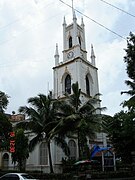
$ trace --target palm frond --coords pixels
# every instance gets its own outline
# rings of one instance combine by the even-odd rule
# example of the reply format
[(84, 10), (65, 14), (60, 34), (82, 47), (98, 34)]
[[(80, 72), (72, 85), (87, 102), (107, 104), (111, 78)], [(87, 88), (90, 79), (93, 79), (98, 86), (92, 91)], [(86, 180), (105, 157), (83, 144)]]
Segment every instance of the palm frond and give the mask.
[(124, 101), (122, 104), (123, 107), (128, 107), (130, 111), (133, 107), (135, 110), (135, 95), (133, 96), (128, 100)]
[(39, 134), (37, 135), (33, 138), (32, 139), (29, 144), (29, 148), (30, 152), (32, 152), (37, 144), (42, 141), (42, 134)]
[(70, 155), (70, 151), (68, 145), (65, 140), (65, 137), (63, 136), (55, 136), (54, 138), (56, 145), (60, 147), (61, 149), (62, 147), (62, 149), (65, 154), (65, 155), (69, 156)]

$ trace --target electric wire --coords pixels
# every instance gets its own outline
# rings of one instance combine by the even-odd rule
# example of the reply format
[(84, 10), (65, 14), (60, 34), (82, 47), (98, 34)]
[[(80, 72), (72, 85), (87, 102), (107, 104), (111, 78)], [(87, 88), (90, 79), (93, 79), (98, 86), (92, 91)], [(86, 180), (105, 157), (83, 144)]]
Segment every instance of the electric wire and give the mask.
[[(105, 29), (109, 31), (119, 37), (127, 41), (127, 39), (123, 37), (123, 36), (112, 30), (108, 28), (102, 24), (91, 18), (87, 15), (86, 15), (80, 11), (75, 8), (74, 9), (75, 11), (87, 18), (100, 26)], [(63, 1), (62, 0), (58, 0), (67, 6), (71, 8), (73, 7)]]
[[(83, 14), (83, 13), (76, 9), (73, 9), (76, 11), (86, 17), (94, 22), (99, 25), (108, 30), (114, 34), (124, 39), (124, 40), (126, 39), (117, 33), (104, 26), (96, 21), (92, 19), (88, 16)], [(13, 37), (9, 40), (6, 40), (2, 42), (0, 42), (0, 45), (2, 45), (2, 44), (14, 39), (15, 38), (16, 38), (21, 34), (28, 31), (32, 28), (33, 28), (33, 26), (30, 28), (28, 28), (21, 32), (15, 37)], [(35, 28), (36, 28), (37, 25), (39, 25), (49, 20), (47, 19), (43, 21), (40, 23), (36, 24), (36, 27), (34, 24)], [(60, 1), (68, 6), (68, 7), (73, 8), (73, 7), (67, 4), (61, 0)], [(55, 16), (51, 17), (52, 18)], [(49, 3), (48, 5), (50, 5)]]
[[(16, 19), (4, 25), (0, 26), (0, 31), (12, 25), (17, 23), (18, 22), (22, 19), (23, 19), (23, 15), (22, 17)], [(22, 8), (21, 6), (21, 10), (24, 9), (25, 11), (25, 7), (27, 7), (26, 3)], [(20, 9), (20, 8), (19, 7), (19, 9)]]
[[(6, 39), (6, 40), (0, 42), (0, 45), (2, 45), (11, 41), (17, 38), (18, 38), (18, 35), (19, 36), (23, 33), (30, 31), (32, 28), (32, 30), (38, 28), (39, 26), (40, 25), (50, 20), (51, 19), (55, 18), (60, 15), (61, 15), (61, 12), (56, 15), (54, 15), (38, 23), (33, 25), (29, 28), (27, 28), (24, 30), (20, 32), (19, 33), (17, 36), (12, 36), (10, 39)], [(0, 68), (3, 68), (8, 67), (21, 65), (22, 62), (18, 62), (14, 61), (16, 62), (9, 62), (5, 64), (1, 63), (3, 64), (0, 64)], [(40, 60), (34, 61), (31, 62), (36, 62), (37, 63), (42, 62), (41, 57)], [(44, 6), (45, 8), (53, 3), (50, 3), (46, 6)], [(40, 50), (44, 49), (46, 48), (40, 48)], [(38, 8), (40, 10), (44, 8)], [(18, 18), (17, 21), (19, 20)], [(13, 59), (15, 58), (10, 58)], [(23, 63), (25, 63), (24, 61)], [(50, 50), (50, 47), (49, 48)]]
[(39, 25), (41, 25), (46, 22), (50, 20), (51, 19), (55, 18), (60, 15), (61, 15), (61, 11), (59, 14), (55, 15), (52, 16), (44, 20), (39, 23), (33, 25), (32, 24), (30, 28), (26, 28), (26, 29), (18, 33), (18, 35), (14, 36), (13, 36), (9, 39), (4, 40), (0, 42), (0, 46), (13, 40), (17, 38), (23, 33), (30, 31), (32, 28), (32, 30), (38, 28)]
[(132, 14), (114, 5), (103, 0), (99, 0), (106, 4), (113, 7), (114, 8), (125, 13), (130, 16), (134, 17), (135, 19), (135, 15)]
[[(13, 21), (12, 21), (5, 25), (1, 26), (0, 27), (0, 31), (6, 28), (19, 22), (23, 19), (25, 18), (24, 14), (22, 17), (18, 18)], [(41, 9), (49, 8), (47, 7), (51, 5), (55, 2), (52, 2), (48, 4), (47, 5), (42, 7), (43, 8), (38, 8), (38, 10), (43, 10)], [(21, 8), (23, 9), (26, 5)], [(28, 9), (29, 9), (29, 8), (28, 7)], [(24, 8), (24, 10), (25, 10), (25, 9)]]

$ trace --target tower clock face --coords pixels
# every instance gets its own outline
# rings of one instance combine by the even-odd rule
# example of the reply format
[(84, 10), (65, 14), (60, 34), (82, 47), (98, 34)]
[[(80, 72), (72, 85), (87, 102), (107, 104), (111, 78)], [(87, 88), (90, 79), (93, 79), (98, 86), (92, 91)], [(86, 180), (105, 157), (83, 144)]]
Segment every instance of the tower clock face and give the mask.
[(71, 52), (68, 52), (67, 57), (68, 59), (73, 58), (74, 54), (73, 51), (69, 51)]

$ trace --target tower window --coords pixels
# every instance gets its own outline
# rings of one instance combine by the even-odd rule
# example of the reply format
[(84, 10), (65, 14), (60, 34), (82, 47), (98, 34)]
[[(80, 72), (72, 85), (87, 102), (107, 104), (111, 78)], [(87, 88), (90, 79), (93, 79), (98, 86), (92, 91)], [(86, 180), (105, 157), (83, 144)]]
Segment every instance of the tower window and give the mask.
[(69, 48), (73, 47), (72, 46), (72, 37), (70, 35), (69, 40)]
[(71, 79), (70, 75), (67, 75), (65, 79), (65, 92), (69, 94), (71, 94)]
[(86, 76), (86, 94), (89, 95), (90, 95), (90, 86), (88, 76)]
[(78, 38), (80, 46), (81, 48), (81, 37), (79, 36)]

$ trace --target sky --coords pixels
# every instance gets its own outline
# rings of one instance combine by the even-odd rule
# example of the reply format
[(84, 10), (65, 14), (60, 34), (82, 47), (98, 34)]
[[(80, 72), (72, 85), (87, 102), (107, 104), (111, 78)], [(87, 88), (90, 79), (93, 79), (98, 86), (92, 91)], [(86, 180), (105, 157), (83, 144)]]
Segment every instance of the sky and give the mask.
[[(9, 104), (6, 111), (8, 113), (12, 113), (12, 111), (18, 112), (19, 107), (27, 105), (28, 98), (36, 96), (40, 93), (46, 94), (47, 95), (49, 91), (53, 89), (53, 69), (55, 62), (54, 58), (56, 43), (58, 43), (60, 58), (62, 62), (63, 38), (62, 26), (64, 15), (68, 24), (72, 23), (72, 9), (67, 6), (58, 0), (0, 0), (0, 90), (10, 96), (9, 100)], [(126, 68), (123, 58), (126, 55), (124, 50), (127, 46), (126, 38), (128, 37), (130, 32), (135, 32), (135, 17), (134, 13), (135, 5), (135, 0), (105, 0), (109, 3), (133, 15), (132, 16), (121, 11), (107, 4), (100, 0), (74, 0), (74, 8), (83, 13), (84, 16), (76, 11), (77, 20), (78, 24), (81, 24), (81, 17), (83, 16), (85, 27), (86, 46), (88, 54), (88, 60), (90, 60), (90, 48), (92, 43), (96, 57), (96, 65), (98, 69), (99, 91), (102, 94), (101, 99), (101, 107), (107, 107), (106, 114), (113, 115), (123, 108), (119, 105), (128, 97), (125, 95), (120, 95), (121, 91), (127, 90), (128, 88), (125, 84), (125, 80), (127, 79)], [(67, 4), (72, 5), (72, 0), (62, 0)]]

